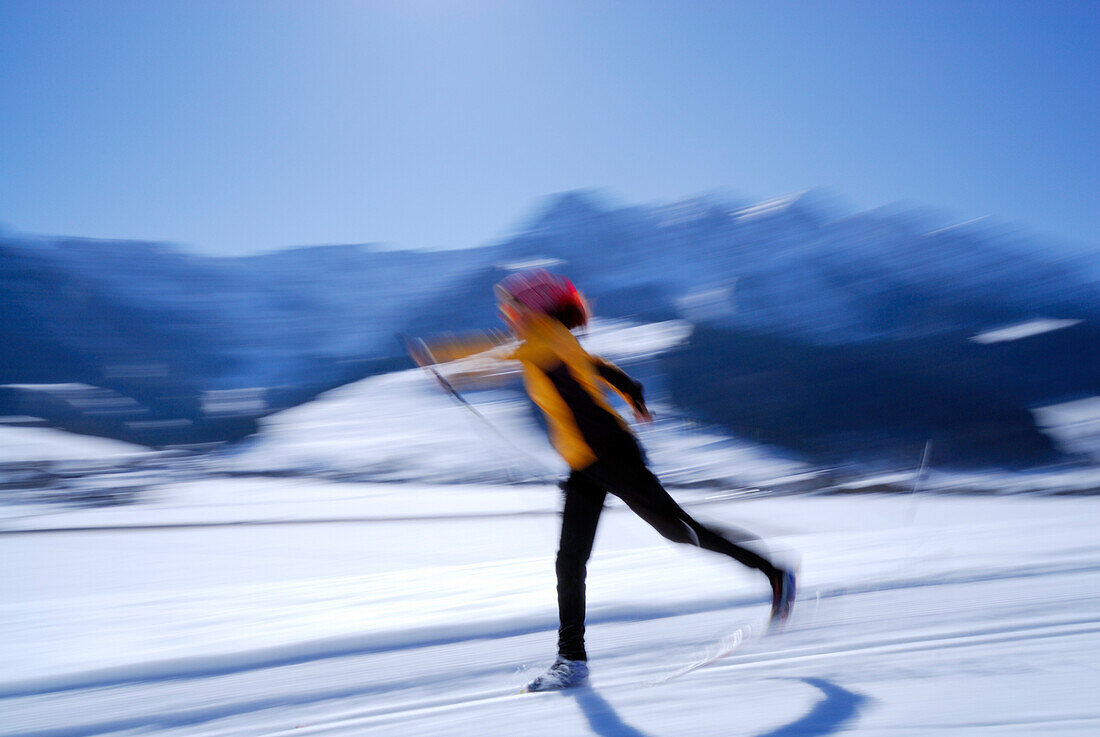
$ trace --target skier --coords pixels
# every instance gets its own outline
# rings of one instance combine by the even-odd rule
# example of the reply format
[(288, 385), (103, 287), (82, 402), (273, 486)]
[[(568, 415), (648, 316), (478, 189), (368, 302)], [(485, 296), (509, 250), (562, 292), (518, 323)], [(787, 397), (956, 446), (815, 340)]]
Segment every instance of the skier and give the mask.
[[(557, 593), (560, 623), (557, 658), (547, 671), (527, 684), (528, 691), (556, 690), (581, 684), (589, 677), (584, 639), (586, 565), (590, 555), (599, 518), (608, 492), (616, 496), (667, 539), (724, 554), (765, 574), (772, 592), (771, 621), (783, 621), (790, 613), (795, 593), (794, 574), (696, 521), (672, 499), (648, 467), (633, 433), (605, 399), (606, 388), (616, 391), (631, 407), (638, 421), (651, 422), (640, 384), (611, 363), (585, 351), (571, 331), (588, 322), (588, 307), (582, 296), (567, 278), (541, 270), (511, 274), (495, 287), (500, 314), (519, 343), (517, 347), (495, 349), (481, 355), (520, 362), (527, 393), (546, 416), (551, 443), (572, 469), (563, 483), (564, 499), (560, 544), (556, 559)], [(453, 344), (437, 348), (452, 358), (476, 350), (469, 346), (456, 348)], [(413, 357), (420, 366), (433, 361), (432, 350), (413, 351)]]

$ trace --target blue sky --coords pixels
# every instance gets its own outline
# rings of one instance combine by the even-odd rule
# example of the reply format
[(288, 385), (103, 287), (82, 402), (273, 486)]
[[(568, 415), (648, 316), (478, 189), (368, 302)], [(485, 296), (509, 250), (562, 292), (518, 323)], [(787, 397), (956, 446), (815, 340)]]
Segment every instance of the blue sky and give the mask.
[(823, 185), (859, 209), (901, 201), (940, 210), (956, 221), (989, 215), (1084, 249), (1100, 244), (1100, 6), (1096, 2), (926, 1), (813, 2), (398, 0), (391, 2), (153, 2), (0, 0), (0, 224), (29, 232), (174, 241), (209, 253), (240, 253), (300, 244), (382, 242), (405, 247), (458, 247), (484, 244), (512, 231), (543, 195), (575, 188), (602, 188), (622, 203), (668, 201), (720, 188), (752, 201)]

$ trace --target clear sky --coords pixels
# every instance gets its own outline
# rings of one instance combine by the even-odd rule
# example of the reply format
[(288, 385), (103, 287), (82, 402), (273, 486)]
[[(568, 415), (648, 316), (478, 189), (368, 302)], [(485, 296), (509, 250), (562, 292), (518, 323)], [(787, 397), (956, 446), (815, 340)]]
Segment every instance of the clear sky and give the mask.
[(174, 241), (211, 253), (239, 253), (300, 244), (382, 242), (405, 247), (459, 247), (483, 244), (510, 232), (544, 194), (577, 188), (603, 188), (621, 203), (669, 201), (723, 187), (753, 200), (824, 185), (859, 209), (901, 201), (945, 210), (958, 220), (990, 215), (1086, 248), (1100, 243), (1100, 2), (973, 0), (764, 1), (436, 0), (269, 2), (0, 0), (0, 223), (19, 231)]

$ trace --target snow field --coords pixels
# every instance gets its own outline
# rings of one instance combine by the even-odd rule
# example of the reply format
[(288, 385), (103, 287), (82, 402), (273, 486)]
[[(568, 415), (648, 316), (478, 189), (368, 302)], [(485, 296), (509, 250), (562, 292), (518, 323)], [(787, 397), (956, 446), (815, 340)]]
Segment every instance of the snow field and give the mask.
[[(126, 734), (207, 735), (572, 735), (1095, 734), (1100, 728), (1100, 710), (1090, 695), (1100, 683), (1100, 544), (1095, 541), (1096, 498), (790, 497), (735, 500), (689, 507), (698, 517), (760, 533), (770, 550), (801, 565), (801, 592), (795, 615), (783, 634), (749, 638), (722, 660), (658, 684), (739, 627), (758, 629), (766, 613), (766, 589), (759, 577), (716, 555), (667, 543), (625, 509), (606, 510), (589, 570), (590, 687), (563, 694), (517, 694), (521, 685), (552, 660), (556, 625), (553, 584), (557, 491), (551, 487), (307, 484), (295, 492), (291, 480), (233, 480), (223, 500), (209, 481), (163, 487), (151, 505), (67, 512), (62, 518), (80, 531), (33, 532), (59, 528), (56, 517), (22, 519), (20, 534), (0, 534), (0, 562), (6, 593), (0, 612), (5, 654), (0, 674), (0, 708), (6, 715), (4, 734), (25, 737)], [(208, 527), (208, 523), (251, 520), (274, 524)], [(195, 526), (150, 528), (173, 518), (190, 520)], [(310, 496), (322, 506), (323, 515), (305, 514)], [(681, 496), (688, 505), (706, 496)]]

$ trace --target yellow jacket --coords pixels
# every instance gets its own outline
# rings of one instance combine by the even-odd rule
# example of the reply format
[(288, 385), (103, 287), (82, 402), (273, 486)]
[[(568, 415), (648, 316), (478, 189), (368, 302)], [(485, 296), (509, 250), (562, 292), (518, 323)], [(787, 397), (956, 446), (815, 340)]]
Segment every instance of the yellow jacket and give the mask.
[[(551, 444), (573, 470), (581, 470), (598, 460), (626, 453), (636, 453), (637, 445), (627, 425), (607, 401), (605, 394), (608, 389), (614, 390), (637, 411), (646, 414), (646, 409), (640, 385), (611, 363), (586, 351), (571, 332), (556, 320), (542, 315), (532, 315), (525, 322), (516, 347), (482, 352), (483, 356), (520, 362), (526, 391), (546, 417)], [(464, 343), (453, 341), (434, 344), (429, 351), (429, 359), (439, 356), (454, 359), (485, 349), (485, 340), (472, 340)]]

